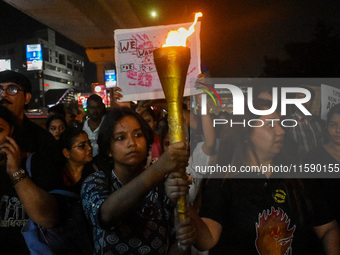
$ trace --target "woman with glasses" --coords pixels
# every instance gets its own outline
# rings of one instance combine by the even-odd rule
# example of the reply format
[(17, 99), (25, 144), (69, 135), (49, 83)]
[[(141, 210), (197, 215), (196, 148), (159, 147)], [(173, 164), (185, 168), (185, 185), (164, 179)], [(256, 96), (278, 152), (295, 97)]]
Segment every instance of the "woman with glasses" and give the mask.
[[(80, 194), (81, 184), (86, 177), (94, 171), (92, 164), (92, 148), (91, 143), (85, 131), (81, 129), (73, 127), (68, 127), (61, 135), (59, 142), (63, 157), (63, 161), (60, 166), (63, 183), (63, 189), (50, 191), (57, 198), (60, 223), (54, 228), (46, 230), (48, 231), (45, 235), (54, 254), (77, 254), (81, 255), (92, 254), (93, 248), (92, 233), (92, 229), (84, 214), (81, 204)], [(54, 239), (54, 235), (58, 235), (58, 239)]]
[(128, 108), (117, 108), (109, 112), (100, 129), (98, 138), (99, 154), (113, 159), (110, 169), (103, 169), (90, 175), (84, 182), (81, 192), (83, 207), (86, 215), (93, 225), (94, 230), (95, 254), (168, 254), (179, 248), (177, 241), (183, 245), (190, 244), (195, 231), (189, 218), (175, 225), (177, 242), (175, 238), (174, 219), (174, 206), (166, 196), (163, 182), (166, 175), (186, 166), (189, 154), (184, 143), (177, 143), (170, 145), (167, 151), (154, 164), (147, 168), (145, 167), (149, 150), (153, 140), (153, 132), (147, 122), (137, 113), (133, 110)]
[(73, 127), (70, 127), (63, 132), (59, 141), (61, 146), (63, 157), (64, 155), (64, 165), (62, 169), (62, 175), (64, 183), (67, 189), (73, 191), (79, 195), (82, 182), (88, 175), (94, 171), (91, 164), (92, 158), (92, 148), (91, 143), (86, 132), (81, 129)]

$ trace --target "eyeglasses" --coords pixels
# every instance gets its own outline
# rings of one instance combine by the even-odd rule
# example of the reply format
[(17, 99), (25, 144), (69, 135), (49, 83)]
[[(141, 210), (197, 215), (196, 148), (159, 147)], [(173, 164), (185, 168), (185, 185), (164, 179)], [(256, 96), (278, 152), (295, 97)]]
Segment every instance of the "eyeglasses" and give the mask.
[(86, 146), (87, 145), (92, 148), (91, 142), (89, 139), (88, 141), (82, 142), (79, 144), (75, 146), (70, 147), (73, 148), (78, 148), (82, 150), (84, 150)]
[(17, 95), (16, 94), (20, 91), (24, 91), (24, 90), (19, 88), (18, 86), (14, 85), (8, 85), (6, 88), (0, 87), (0, 94), (1, 96), (4, 92), (5, 90), (7, 94), (11, 96)]

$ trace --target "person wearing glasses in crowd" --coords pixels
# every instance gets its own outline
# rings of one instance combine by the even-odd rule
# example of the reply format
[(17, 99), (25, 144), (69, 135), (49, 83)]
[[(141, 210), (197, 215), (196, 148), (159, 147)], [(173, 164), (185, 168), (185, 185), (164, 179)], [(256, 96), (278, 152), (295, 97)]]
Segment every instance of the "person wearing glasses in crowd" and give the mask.
[(83, 179), (94, 171), (91, 162), (93, 158), (92, 155), (93, 149), (91, 145), (91, 142), (86, 132), (79, 128), (73, 127), (69, 127), (61, 134), (60, 145), (62, 149), (62, 153), (64, 157), (64, 166), (62, 170), (63, 182), (65, 186), (65, 189), (72, 191), (80, 195), (80, 190)]
[(17, 142), (23, 154), (28, 154), (34, 152), (40, 152), (46, 156), (50, 156), (51, 161), (55, 158), (56, 150), (56, 142), (52, 135), (46, 130), (28, 119), (24, 112), (31, 99), (31, 83), (27, 77), (17, 72), (7, 70), (0, 73), (0, 104), (8, 108), (13, 113), (16, 118), (17, 125), (14, 129), (13, 133), (13, 137)]
[(88, 136), (86, 132), (80, 128), (76, 127), (69, 127), (62, 133), (59, 141), (63, 156), (63, 165), (61, 171), (64, 185), (63, 189), (73, 193), (73, 197), (59, 196), (57, 195), (59, 211), (63, 213), (58, 227), (62, 228), (65, 247), (60, 247), (59, 254), (78, 254), (80, 255), (93, 254), (93, 247), (92, 228), (86, 218), (81, 204), (80, 191), (83, 180), (94, 171), (92, 163), (92, 156), (93, 150)]

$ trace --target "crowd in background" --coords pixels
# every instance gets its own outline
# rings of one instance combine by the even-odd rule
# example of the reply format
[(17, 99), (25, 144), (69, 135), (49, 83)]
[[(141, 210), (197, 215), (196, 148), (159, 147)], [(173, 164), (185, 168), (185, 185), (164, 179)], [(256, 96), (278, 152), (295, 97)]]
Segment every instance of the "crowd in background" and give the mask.
[[(283, 128), (280, 123), (268, 120), (280, 118), (280, 110), (261, 117), (247, 111), (241, 116), (234, 116), (227, 111), (214, 114), (200, 115), (201, 96), (195, 96), (197, 111), (193, 112), (189, 104), (183, 103), (186, 143), (170, 143), (166, 101), (158, 100), (118, 103), (122, 96), (120, 88), (114, 89), (114, 108), (106, 109), (101, 97), (94, 94), (87, 99), (87, 113), (77, 120), (77, 112), (60, 104), (51, 107), (44, 127), (38, 126), (25, 116), (25, 107), (30, 101), (31, 84), (26, 77), (13, 71), (0, 72), (0, 244), (3, 254), (30, 254), (31, 248), (21, 233), (28, 219), (45, 230), (59, 229), (64, 236), (63, 245), (53, 247), (56, 254), (340, 254), (340, 233), (338, 228), (340, 197), (339, 181), (337, 172), (325, 179), (302, 179), (276, 172), (228, 173), (219, 178), (209, 176), (206, 171), (197, 171), (197, 167), (215, 165), (234, 166), (238, 170), (242, 166), (272, 166), (309, 164), (340, 167), (340, 104), (330, 109), (326, 122), (315, 116), (306, 116), (298, 109), (291, 109), (289, 116), (299, 124), (292, 128)], [(259, 119), (264, 124), (257, 128), (225, 125), (213, 126), (212, 119)], [(254, 108), (264, 110), (271, 109), (271, 89), (257, 87), (254, 96)], [(179, 220), (175, 207), (180, 196), (187, 196), (187, 211), (185, 220)], [(72, 199), (52, 191), (64, 190), (71, 194)], [(315, 92), (307, 87), (313, 97), (305, 107), (310, 110)], [(204, 86), (204, 79), (201, 75), (197, 86)], [(186, 168), (185, 176), (177, 172), (179, 168)], [(77, 225), (69, 221), (69, 217), (76, 217)], [(296, 93), (297, 98), (304, 96)]]

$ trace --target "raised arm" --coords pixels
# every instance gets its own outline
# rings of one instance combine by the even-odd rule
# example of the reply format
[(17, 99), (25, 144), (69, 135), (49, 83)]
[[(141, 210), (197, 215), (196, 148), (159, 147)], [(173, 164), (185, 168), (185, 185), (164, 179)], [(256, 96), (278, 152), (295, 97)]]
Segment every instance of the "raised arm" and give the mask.
[(189, 154), (184, 143), (176, 143), (169, 146), (169, 150), (161, 156), (157, 162), (145, 170), (125, 185), (114, 192), (105, 200), (100, 208), (100, 219), (103, 224), (108, 227), (120, 223), (136, 206), (147, 193), (161, 181), (162, 181), (167, 174), (180, 168), (184, 168), (187, 166)]
[(1, 146), (1, 152), (6, 153), (7, 157), (7, 161), (6, 170), (12, 181), (19, 198), (24, 207), (26, 212), (31, 219), (36, 223), (41, 226), (46, 228), (50, 228), (55, 226), (59, 223), (58, 212), (58, 208), (56, 199), (46, 191), (37, 186), (19, 167), (21, 159), (20, 156), (20, 148), (12, 138), (7, 137), (8, 142)]

